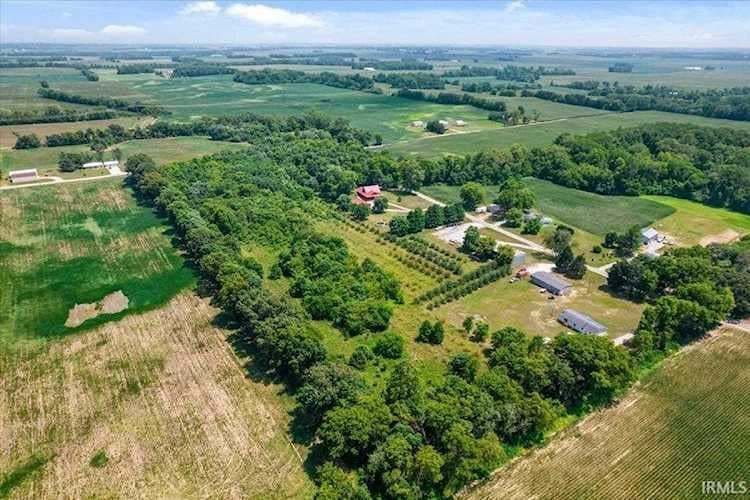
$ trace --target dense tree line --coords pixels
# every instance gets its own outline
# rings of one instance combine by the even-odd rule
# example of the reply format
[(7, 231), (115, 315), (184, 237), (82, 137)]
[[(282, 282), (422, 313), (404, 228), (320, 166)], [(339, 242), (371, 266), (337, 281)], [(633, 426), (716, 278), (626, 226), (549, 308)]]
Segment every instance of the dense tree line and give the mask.
[(138, 64), (133, 64), (117, 65), (117, 74), (134, 74), (153, 73), (155, 69), (159, 68), (164, 67), (164, 64), (154, 63), (136, 63)]
[(230, 74), (234, 74), (237, 70), (224, 65), (198, 62), (197, 63), (183, 64), (176, 66), (171, 74), (171, 78), (194, 77), (211, 75)]
[(500, 68), (481, 66), (470, 66), (464, 65), (458, 70), (454, 70), (446, 71), (442, 76), (447, 78), (492, 76), (499, 80), (505, 80), (532, 83), (538, 81), (542, 76), (555, 75), (575, 75), (574, 71), (569, 69), (538, 66), (539, 67), (507, 65)]
[(118, 111), (108, 110), (81, 111), (73, 109), (64, 109), (58, 106), (49, 106), (41, 110), (14, 110), (10, 111), (0, 110), (0, 125), (14, 125), (38, 123), (47, 123), (70, 122), (94, 120), (109, 119), (119, 116)]
[(483, 98), (464, 93), (441, 92), (437, 94), (426, 93), (418, 90), (400, 89), (395, 95), (399, 97), (416, 100), (432, 102), (449, 105), (467, 105), (496, 112), (506, 112), (506, 104), (502, 101)]
[(422, 89), (445, 89), (445, 82), (440, 76), (433, 73), (379, 73), (373, 76), (374, 82), (385, 83), (397, 88)]
[(80, 70), (82, 75), (89, 81), (98, 81), (99, 77), (97, 73), (86, 67), (81, 67)]
[(215, 140), (235, 142), (249, 142), (264, 141), (270, 135), (304, 133), (331, 137), (340, 142), (356, 142), (362, 145), (367, 145), (374, 141), (370, 133), (351, 127), (346, 120), (330, 118), (314, 111), (300, 116), (288, 117), (269, 117), (246, 113), (233, 116), (212, 118), (206, 117), (194, 121), (186, 122), (159, 121), (145, 127), (136, 127), (128, 130), (117, 124), (110, 124), (107, 128), (81, 130), (51, 134), (46, 137), (46, 145), (50, 147), (86, 144), (93, 145), (102, 144), (106, 147), (126, 140), (189, 136), (207, 136)]
[(87, 96), (69, 93), (62, 91), (41, 87), (37, 92), (41, 97), (58, 101), (84, 105), (98, 106), (145, 115), (157, 116), (169, 113), (158, 104), (148, 103), (142, 103), (138, 101), (130, 102), (121, 99), (99, 96)]
[(367, 60), (356, 63), (352, 65), (352, 69), (363, 69), (366, 67), (371, 67), (377, 70), (384, 71), (429, 71), (433, 70), (433, 65), (431, 64), (415, 60), (408, 59), (404, 59), (399, 61), (375, 60)]
[(235, 73), (234, 81), (249, 84), (267, 84), (302, 83), (315, 83), (340, 88), (346, 88), (360, 91), (373, 89), (373, 80), (356, 74), (350, 75), (340, 75), (332, 72), (312, 73), (307, 73), (300, 71), (283, 69), (285, 70), (269, 69), (268, 68), (261, 70), (254, 70)]
[[(717, 118), (750, 121), (750, 87), (723, 89), (687, 90), (664, 86), (654, 86), (650, 85), (638, 88), (631, 86), (607, 86), (592, 88), (588, 94), (564, 94), (543, 90), (534, 91), (524, 90), (522, 95), (568, 104), (622, 112), (645, 110), (653, 110)], [(595, 82), (581, 82), (580, 86), (593, 86)]]
[(476, 93), (490, 93), (488, 94), (508, 97), (514, 97), (517, 95), (517, 91), (528, 88), (527, 86), (523, 86), (511, 84), (493, 84), (486, 81), (484, 82), (466, 82), (461, 85), (461, 90), (465, 92)]
[(432, 160), (410, 158), (401, 160), (403, 172), (411, 171), (410, 177), (419, 179), (425, 185), (440, 183), (459, 185), (474, 181), (484, 184), (499, 184), (512, 177), (534, 176), (566, 186), (607, 195), (661, 194), (690, 199), (717, 206), (727, 207), (745, 213), (750, 213), (750, 132), (726, 128), (706, 127), (684, 124), (661, 123), (577, 136), (563, 134), (550, 146), (528, 149), (518, 144), (503, 150), (492, 150), (462, 157), (451, 156)]

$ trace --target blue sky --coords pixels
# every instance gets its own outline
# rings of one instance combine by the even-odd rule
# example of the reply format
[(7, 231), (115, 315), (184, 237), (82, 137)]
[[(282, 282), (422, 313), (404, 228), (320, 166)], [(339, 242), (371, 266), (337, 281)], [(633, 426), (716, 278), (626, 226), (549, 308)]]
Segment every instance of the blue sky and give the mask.
[(738, 48), (750, 48), (750, 1), (553, 1), (537, 0), (433, 1), (299, 1), (295, 2), (193, 1), (120, 1), (0, 0), (0, 42), (250, 44), (360, 44), (554, 46)]

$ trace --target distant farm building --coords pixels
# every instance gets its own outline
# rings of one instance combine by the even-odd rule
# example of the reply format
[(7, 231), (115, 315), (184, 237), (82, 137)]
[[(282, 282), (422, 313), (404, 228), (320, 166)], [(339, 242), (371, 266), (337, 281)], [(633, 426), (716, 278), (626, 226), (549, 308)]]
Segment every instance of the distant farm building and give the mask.
[(651, 243), (659, 240), (660, 235), (653, 227), (651, 227), (641, 229), (642, 242), (647, 245)]
[(616, 345), (625, 345), (629, 344), (632, 339), (634, 338), (634, 334), (632, 333), (627, 333), (614, 339), (613, 342)]
[(11, 183), (16, 184), (31, 182), (35, 181), (39, 179), (37, 169), (26, 169), (22, 170), (9, 171), (9, 178)]
[(477, 206), (475, 210), (476, 213), (485, 213), (488, 211), (486, 206)]
[(449, 122), (446, 120), (439, 120), (438, 122), (442, 125), (447, 128), (449, 126)]
[(465, 126), (466, 124), (467, 123), (463, 120), (456, 120), (455, 123), (456, 126), (461, 127)]
[(364, 66), (363, 71), (371, 72), (375, 72), (377, 70), (373, 67), (365, 67)]
[(498, 216), (499, 216), (503, 215), (505, 211), (503, 207), (497, 204), (491, 204), (487, 206), (487, 211), (493, 215)]
[(425, 127), (425, 122), (421, 120), (417, 120), (412, 122), (412, 126), (414, 127), (423, 128)]
[(590, 335), (601, 336), (606, 335), (607, 328), (590, 317), (572, 309), (565, 309), (558, 318), (559, 322), (579, 333)]
[(372, 205), (374, 202), (381, 194), (381, 190), (379, 185), (369, 185), (365, 186), (361, 186), (356, 189), (355, 197), (352, 201), (356, 204), (373, 206)]
[(107, 168), (109, 169), (115, 167), (119, 167), (119, 160), (112, 160), (110, 161), (106, 161), (102, 162), (98, 161), (94, 162), (87, 162), (80, 166), (84, 169), (97, 168)]
[(530, 278), (531, 282), (555, 295), (568, 295), (572, 290), (572, 284), (566, 280), (558, 276), (551, 272), (543, 271), (539, 271), (532, 274)]

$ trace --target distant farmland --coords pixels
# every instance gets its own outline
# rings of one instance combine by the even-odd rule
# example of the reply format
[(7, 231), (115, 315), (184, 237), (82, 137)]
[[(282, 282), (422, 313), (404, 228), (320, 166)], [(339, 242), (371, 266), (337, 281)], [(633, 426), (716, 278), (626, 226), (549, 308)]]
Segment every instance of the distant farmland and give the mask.
[[(621, 127), (630, 127), (646, 123), (664, 122), (687, 123), (709, 126), (726, 126), (750, 131), (750, 122), (724, 120), (672, 113), (653, 111), (638, 111), (627, 113), (613, 113), (573, 118), (565, 118), (553, 121), (535, 123), (522, 126), (510, 127), (473, 133), (447, 135), (439, 137), (428, 137), (387, 145), (386, 149), (399, 154), (420, 154), (428, 156), (439, 156), (445, 154), (454, 154), (463, 155), (494, 148), (504, 148), (516, 143), (530, 147), (550, 144), (562, 133), (582, 134), (604, 130), (612, 130)], [(579, 108), (584, 111), (589, 108)]]
[(745, 481), (750, 477), (750, 434), (748, 422), (750, 411), (750, 332), (723, 328), (716, 336), (687, 348), (647, 377), (618, 405), (593, 415), (553, 440), (550, 444), (500, 470), (486, 484), (464, 494), (465, 499), (561, 499), (708, 498), (700, 492), (702, 480)]

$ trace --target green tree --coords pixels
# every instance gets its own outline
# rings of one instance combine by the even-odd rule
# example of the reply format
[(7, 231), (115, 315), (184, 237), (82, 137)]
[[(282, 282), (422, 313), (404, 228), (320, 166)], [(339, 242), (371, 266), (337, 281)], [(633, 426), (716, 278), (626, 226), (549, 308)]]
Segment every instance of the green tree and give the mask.
[(404, 348), (404, 341), (398, 334), (391, 332), (386, 332), (378, 337), (373, 348), (375, 354), (384, 358), (393, 359), (397, 359), (403, 356)]
[(530, 234), (535, 235), (539, 233), (542, 228), (542, 224), (540, 218), (534, 218), (527, 221), (524, 225), (522, 231), (523, 234)]
[(515, 178), (510, 178), (501, 185), (500, 190), (494, 202), (503, 207), (506, 211), (513, 208), (518, 208), (523, 210), (532, 208), (535, 203), (535, 197), (531, 190), (524, 186), (522, 182)]
[(41, 146), (41, 142), (39, 138), (36, 134), (32, 133), (23, 135), (16, 134), (16, 140), (14, 148), (18, 150), (39, 148)]
[(417, 208), (412, 210), (407, 214), (406, 218), (409, 228), (409, 233), (417, 233), (421, 231), (425, 228), (425, 217), (424, 213), (421, 208)]
[[(568, 272), (575, 259), (575, 257), (570, 246), (565, 246), (557, 255), (555, 261), (555, 266), (558, 272), (564, 273)], [(584, 271), (585, 269), (585, 261), (584, 263)]]
[(472, 382), (476, 376), (479, 366), (479, 361), (475, 356), (465, 352), (461, 352), (454, 355), (450, 360), (448, 365), (451, 373), (460, 377), (467, 381)]
[(479, 243), (481, 236), (478, 228), (474, 226), (470, 226), (466, 230), (461, 248), (462, 251), (469, 254), (474, 254), (479, 248)]
[(318, 481), (319, 487), (315, 494), (315, 500), (369, 500), (371, 497), (366, 487), (361, 482), (356, 473), (352, 472), (347, 472), (329, 462), (327, 462), (318, 468)]
[(351, 355), (349, 359), (349, 365), (360, 370), (365, 368), (369, 362), (374, 359), (374, 354), (369, 347), (364, 345), (360, 345), (355, 348)]
[(391, 235), (398, 236), (403, 236), (410, 233), (410, 225), (406, 218), (402, 216), (397, 216), (392, 219), (389, 223), (389, 231)]
[(474, 318), (472, 316), (468, 316), (463, 320), (462, 325), (464, 329), (467, 334), (471, 334), (474, 322)]
[(444, 134), (447, 130), (446, 126), (438, 120), (431, 120), (427, 122), (425, 127), (427, 131), (440, 135)]
[(468, 211), (472, 211), (483, 202), (485, 194), (484, 193), (484, 189), (479, 183), (473, 182), (468, 182), (461, 187), (460, 192), (460, 196), (463, 208)]
[(374, 201), (372, 211), (373, 213), (378, 214), (384, 213), (388, 207), (388, 203), (387, 199), (383, 197), (379, 197)]
[(430, 205), (427, 209), (425, 215), (425, 227), (429, 229), (437, 227), (443, 225), (445, 222), (445, 213), (444, 208), (438, 205)]
[(364, 383), (360, 375), (349, 366), (335, 363), (321, 363), (311, 368), (305, 376), (304, 383), (297, 393), (297, 399), (300, 411), (311, 422), (315, 423), (320, 422), (325, 412), (339, 405), (352, 403), (364, 387)]
[(362, 221), (366, 220), (370, 214), (370, 208), (366, 205), (352, 204), (350, 210), (353, 219), (358, 221)]
[(586, 270), (586, 263), (584, 255), (580, 254), (581, 255), (576, 256), (570, 264), (567, 270), (566, 275), (571, 278), (576, 279), (581, 279), (584, 277)]
[(545, 243), (556, 255), (561, 253), (566, 248), (571, 246), (573, 233), (571, 230), (563, 226), (558, 226), (554, 232), (545, 237)]
[(516, 208), (512, 208), (505, 213), (505, 225), (509, 227), (520, 227), (523, 222), (523, 213), (520, 209)]

